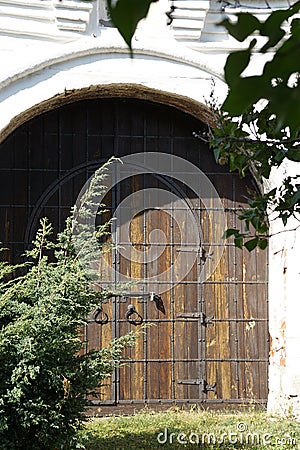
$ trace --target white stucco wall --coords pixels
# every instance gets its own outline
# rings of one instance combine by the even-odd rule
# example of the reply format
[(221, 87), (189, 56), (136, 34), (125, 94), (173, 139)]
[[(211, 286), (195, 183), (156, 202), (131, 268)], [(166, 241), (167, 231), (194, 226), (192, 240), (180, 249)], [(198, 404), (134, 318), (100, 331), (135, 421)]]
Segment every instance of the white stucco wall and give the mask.
[[(274, 221), (270, 215), (270, 231), (273, 236), (270, 240), (269, 251), (269, 299), (270, 331), (271, 341), (269, 394), (268, 409), (270, 413), (277, 413), (287, 415), (291, 414), (300, 419), (300, 329), (299, 324), (300, 306), (299, 297), (300, 275), (299, 257), (300, 247), (300, 231), (298, 219), (290, 219), (284, 229), (279, 221)], [(273, 172), (272, 184), (279, 186), (284, 175), (299, 176), (299, 164), (291, 163)]]
[[(4, 33), (0, 37), (1, 72), (0, 77), (0, 130), (5, 131), (15, 118), (39, 104), (58, 95), (64, 95), (73, 90), (98, 86), (99, 92), (103, 86), (113, 84), (135, 84), (172, 94), (181, 95), (204, 104), (209, 97), (213, 78), (215, 85), (215, 96), (221, 101), (225, 98), (227, 90), (222, 78), (223, 67), (228, 51), (234, 44), (222, 33), (216, 41), (209, 41), (207, 37), (201, 41), (188, 46), (183, 42), (174, 39), (174, 33), (166, 24), (166, 18), (164, 14), (169, 8), (168, 0), (161, 0), (152, 6), (150, 17), (141, 24), (133, 41), (134, 51), (134, 59), (130, 58), (127, 48), (114, 28), (100, 29), (94, 17), (95, 13), (91, 13), (91, 22), (83, 33), (58, 31), (55, 27), (55, 39), (51, 37), (51, 31), (47, 28), (48, 35), (41, 36), (26, 34), (17, 31)], [(271, 221), (271, 232), (277, 234), (270, 240), (269, 253), (269, 306), (271, 342), (269, 394), (268, 410), (273, 413), (285, 413), (292, 412), (300, 418), (300, 327), (298, 322), (300, 315), (299, 282), (300, 272), (298, 258), (300, 250), (300, 230), (282, 233), (281, 224)], [(299, 165), (291, 164), (284, 169), (285, 173), (299, 173)], [(276, 171), (270, 183), (279, 184), (282, 178), (282, 173)], [(288, 224), (288, 228), (295, 228), (298, 222)], [(261, 62), (257, 60), (253, 67), (261, 67)], [(51, 1), (47, 0), (49, 8), (51, 9)]]

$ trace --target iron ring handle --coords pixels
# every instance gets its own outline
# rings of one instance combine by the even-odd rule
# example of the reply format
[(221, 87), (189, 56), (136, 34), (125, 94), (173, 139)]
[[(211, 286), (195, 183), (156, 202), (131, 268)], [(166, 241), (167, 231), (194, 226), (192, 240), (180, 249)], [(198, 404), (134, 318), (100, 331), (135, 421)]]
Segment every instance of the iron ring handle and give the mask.
[[(99, 307), (95, 312), (94, 317), (94, 321), (98, 324), (99, 324), (103, 325), (108, 323), (108, 317), (107, 313), (103, 311), (102, 307)], [(98, 317), (98, 316), (102, 315), (102, 318)]]
[[(143, 320), (143, 318), (135, 309), (134, 305), (130, 304), (127, 309), (126, 316), (125, 316), (127, 321), (131, 324), (135, 325), (139, 325), (142, 324)], [(137, 318), (132, 318), (132, 317), (135, 313), (136, 317)]]

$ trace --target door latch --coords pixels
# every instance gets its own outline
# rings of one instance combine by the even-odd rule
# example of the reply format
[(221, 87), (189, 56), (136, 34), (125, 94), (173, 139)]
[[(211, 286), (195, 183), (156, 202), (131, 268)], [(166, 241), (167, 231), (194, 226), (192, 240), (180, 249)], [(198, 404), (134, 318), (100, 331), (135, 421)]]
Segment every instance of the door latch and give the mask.
[(189, 319), (196, 319), (200, 320), (200, 324), (203, 326), (205, 326), (213, 324), (214, 315), (208, 318), (204, 312), (199, 312), (201, 313), (195, 312), (191, 312), (189, 313), (181, 313), (176, 315), (176, 318)]
[(200, 261), (201, 259), (202, 263), (205, 263), (207, 259), (208, 259), (212, 258), (213, 254), (213, 252), (209, 253), (202, 247), (201, 246), (200, 253)]
[(214, 391), (212, 392), (216, 393), (216, 383), (210, 384), (209, 385), (205, 379), (186, 379), (184, 380), (178, 380), (177, 382), (178, 384), (187, 385), (200, 385), (201, 387), (201, 391), (206, 394), (210, 391)]
[(137, 298), (139, 302), (145, 303), (150, 300), (150, 301), (154, 301), (156, 308), (164, 314), (165, 314), (165, 310), (163, 302), (160, 296), (156, 294), (153, 292), (130, 292), (122, 295), (122, 297), (123, 301), (127, 301), (130, 298)]
[(212, 316), (208, 318), (204, 312), (201, 312), (200, 315), (200, 321), (201, 325), (205, 326), (206, 327), (208, 325), (213, 324), (213, 322), (214, 316)]
[(156, 294), (153, 292), (151, 292), (150, 295), (150, 301), (154, 301), (157, 309), (163, 313), (164, 314), (165, 314), (165, 310), (163, 302), (160, 296)]
[(216, 393), (216, 382), (212, 384), (208, 384), (208, 383), (205, 379), (201, 379), (200, 382), (200, 383), (202, 386), (202, 392), (206, 394), (210, 391)]

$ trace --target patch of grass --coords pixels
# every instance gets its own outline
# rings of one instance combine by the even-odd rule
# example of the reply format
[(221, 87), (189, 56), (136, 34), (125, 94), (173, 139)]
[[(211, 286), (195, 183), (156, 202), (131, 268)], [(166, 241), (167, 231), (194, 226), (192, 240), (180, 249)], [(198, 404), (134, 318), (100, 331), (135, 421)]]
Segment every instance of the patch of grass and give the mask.
[(243, 449), (252, 450), (273, 449), (284, 450), (300, 448), (300, 424), (291, 418), (270, 417), (266, 413), (256, 411), (246, 412), (218, 412), (204, 411), (197, 409), (186, 411), (172, 408), (165, 412), (156, 412), (149, 410), (144, 410), (131, 416), (112, 416), (100, 418), (90, 419), (81, 434), (82, 443), (86, 450), (116, 450), (193, 449), (197, 448), (208, 449)]

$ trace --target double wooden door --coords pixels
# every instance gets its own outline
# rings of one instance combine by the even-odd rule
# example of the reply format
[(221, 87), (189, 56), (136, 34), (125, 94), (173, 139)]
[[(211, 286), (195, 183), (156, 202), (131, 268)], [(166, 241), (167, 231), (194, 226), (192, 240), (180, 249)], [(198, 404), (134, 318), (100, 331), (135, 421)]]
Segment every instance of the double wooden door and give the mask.
[[(204, 207), (201, 199), (175, 177), (152, 174), (133, 175), (114, 188), (105, 197), (110, 216), (124, 199), (134, 202), (134, 192), (152, 191), (153, 200), (157, 194), (157, 204), (150, 207), (146, 197), (140, 201), (140, 211), (132, 216), (128, 227), (129, 243), (119, 234), (120, 225), (115, 220), (112, 225), (112, 238), (119, 246), (106, 255), (105, 271), (127, 276), (138, 283), (125, 286), (104, 304), (102, 312), (95, 321), (92, 314), (86, 331), (89, 348), (99, 348), (131, 330), (138, 330), (144, 323), (148, 325), (134, 347), (126, 351), (123, 366), (115, 371), (95, 402), (104, 405), (158, 403), (162, 404), (194, 402), (231, 404), (241, 404), (254, 401), (265, 403), (267, 398), (268, 364), (267, 253), (258, 249), (251, 252), (235, 248), (232, 242), (213, 242), (213, 224), (209, 217), (209, 205)], [(193, 137), (193, 132), (204, 128), (204, 124), (185, 113), (170, 107), (140, 100), (115, 98), (87, 100), (61, 107), (37, 117), (22, 125), (1, 145), (0, 208), (1, 219), (0, 240), (12, 249), (9, 258), (17, 260), (34, 234), (40, 217), (48, 216), (57, 231), (64, 227), (64, 222), (83, 185), (97, 167), (114, 155), (118, 157), (153, 152), (174, 155), (192, 163), (207, 176), (218, 192), (225, 214), (227, 227), (240, 227), (238, 214), (246, 204), (245, 199), (256, 187), (251, 178), (240, 179), (225, 166), (217, 165), (208, 147)], [(198, 275), (206, 264), (212, 264), (220, 245), (224, 246), (224, 252), (210, 276), (203, 279)], [(197, 223), (201, 232), (197, 241), (182, 245), (182, 239), (190, 233), (191, 221)], [(172, 193), (169, 204), (161, 204), (158, 189)], [(118, 288), (120, 279), (116, 275), (108, 280), (112, 291)], [(157, 258), (149, 258), (153, 247), (157, 250)], [(181, 254), (179, 268), (175, 264)]]

